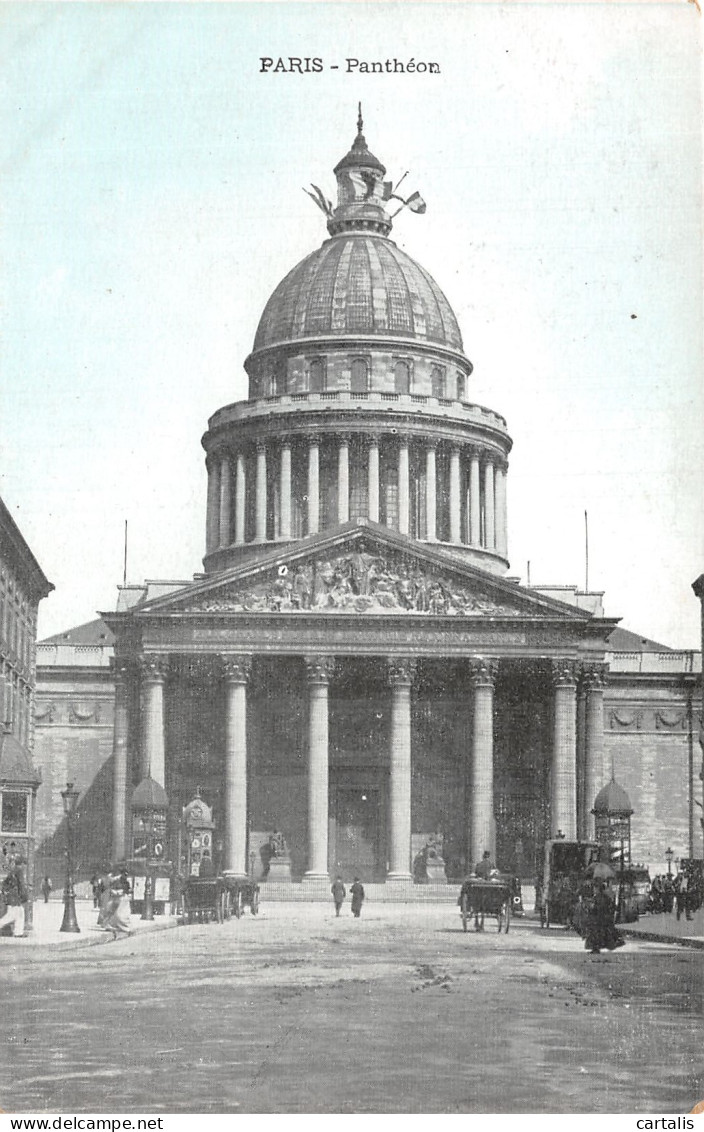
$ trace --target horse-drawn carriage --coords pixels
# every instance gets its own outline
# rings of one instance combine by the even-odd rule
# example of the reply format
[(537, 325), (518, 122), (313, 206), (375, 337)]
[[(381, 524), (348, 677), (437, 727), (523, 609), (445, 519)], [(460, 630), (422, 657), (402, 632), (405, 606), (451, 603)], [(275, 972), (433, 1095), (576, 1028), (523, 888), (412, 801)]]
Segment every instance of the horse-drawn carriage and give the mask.
[(498, 932), (509, 932), (514, 895), (514, 877), (507, 875), (499, 874), (495, 877), (485, 879), (478, 877), (469, 877), (463, 883), (458, 901), (461, 912), (463, 931), (467, 931), (469, 922), (473, 915), (475, 931), (484, 931), (484, 920), (486, 915), (496, 917)]
[(252, 915), (256, 915), (259, 909), (260, 886), (253, 882), (225, 876), (203, 877), (188, 877), (183, 885), (180, 900), (180, 915), (184, 923), (213, 922), (222, 923), (233, 916), (239, 920), (245, 907), (249, 906)]
[(599, 846), (596, 842), (582, 841), (571, 841), (562, 838), (546, 841), (542, 871), (536, 886), (536, 910), (539, 914), (541, 927), (549, 928), (552, 923), (580, 929), (581, 896), (584, 892), (584, 886), (598, 864)]

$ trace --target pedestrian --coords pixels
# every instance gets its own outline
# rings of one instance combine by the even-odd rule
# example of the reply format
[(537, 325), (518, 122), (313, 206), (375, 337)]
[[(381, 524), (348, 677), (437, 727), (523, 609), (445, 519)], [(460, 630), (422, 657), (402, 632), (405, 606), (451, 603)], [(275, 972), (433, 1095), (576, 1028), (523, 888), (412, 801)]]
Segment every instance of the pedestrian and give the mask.
[(355, 877), (352, 885), (350, 889), (351, 897), (351, 910), (354, 917), (359, 918), (361, 913), (362, 906), (365, 896), (364, 888), (358, 877)]
[(675, 895), (673, 880), (670, 875), (665, 875), (663, 882), (663, 911), (668, 914), (672, 912), (674, 903)]
[(94, 873), (90, 879), (90, 883), (92, 891), (94, 909), (99, 909), (104, 888), (103, 882), (101, 877), (98, 873)]
[(53, 886), (52, 882), (49, 876), (45, 875), (42, 881), (41, 890), (45, 903), (48, 903)]
[(112, 876), (109, 892), (110, 898), (110, 903), (102, 920), (102, 925), (106, 930), (111, 931), (114, 939), (131, 934), (130, 927), (131, 903), (131, 887), (125, 872), (119, 876)]
[(338, 875), (335, 880), (331, 888), (331, 891), (333, 896), (336, 915), (339, 917), (343, 902), (346, 896), (346, 890), (343, 882), (341, 876)]
[(0, 887), (0, 899), (6, 907), (6, 911), (0, 919), (0, 930), (6, 926), (12, 925), (12, 935), (17, 938), (25, 935), (25, 907), (28, 900), (28, 892), (21, 867), (22, 862), (21, 858), (17, 858), (10, 865)]
[(613, 950), (625, 945), (625, 941), (616, 930), (614, 925), (615, 909), (615, 903), (604, 882), (597, 882), (594, 895), (586, 916), (586, 925), (585, 948), (593, 954), (599, 954), (602, 948)]
[(683, 872), (679, 872), (675, 879), (674, 885), (676, 908), (676, 917), (679, 922), (684, 911), (687, 920), (692, 920), (692, 905), (690, 899), (689, 884), (687, 875)]

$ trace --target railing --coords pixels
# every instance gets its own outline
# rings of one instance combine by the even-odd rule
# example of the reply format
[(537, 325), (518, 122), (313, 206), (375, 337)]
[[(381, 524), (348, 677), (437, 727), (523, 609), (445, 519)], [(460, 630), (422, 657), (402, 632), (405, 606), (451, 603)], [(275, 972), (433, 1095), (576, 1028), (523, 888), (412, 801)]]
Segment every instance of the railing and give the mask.
[(275, 406), (285, 409), (287, 405), (299, 405), (304, 403), (313, 410), (320, 403), (336, 402), (341, 404), (364, 403), (370, 405), (392, 403), (402, 406), (422, 406), (425, 410), (443, 417), (450, 415), (454, 417), (463, 416), (481, 420), (503, 430), (507, 427), (505, 418), (487, 407), (467, 402), (421, 394), (404, 394), (374, 390), (355, 392), (348, 390), (327, 390), (316, 392), (300, 392), (270, 396), (236, 402), (219, 409), (210, 420), (213, 426), (225, 417), (246, 418), (268, 411)]
[(612, 672), (617, 673), (668, 673), (697, 674), (702, 672), (702, 656), (700, 652), (689, 650), (680, 650), (668, 652), (611, 652), (606, 654), (606, 659)]

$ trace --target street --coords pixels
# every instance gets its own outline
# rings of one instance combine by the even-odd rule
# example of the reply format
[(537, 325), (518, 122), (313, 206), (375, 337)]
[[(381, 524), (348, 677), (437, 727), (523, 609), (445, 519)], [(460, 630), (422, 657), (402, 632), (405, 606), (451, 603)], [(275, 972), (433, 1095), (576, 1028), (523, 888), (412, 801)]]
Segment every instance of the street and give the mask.
[(515, 920), (508, 935), (498, 933), (489, 919), (484, 934), (464, 933), (454, 905), (366, 905), (359, 920), (351, 917), (348, 902), (337, 920), (331, 904), (264, 904), (258, 917), (144, 933), (116, 942), (102, 936), (98, 946), (70, 948), (2, 946), (4, 1054), (0, 1066), (0, 1107), (11, 1112), (170, 1112), (255, 1113), (688, 1112), (704, 1095), (701, 951), (636, 940), (613, 954), (587, 955), (580, 938), (559, 928), (543, 932), (533, 919)]

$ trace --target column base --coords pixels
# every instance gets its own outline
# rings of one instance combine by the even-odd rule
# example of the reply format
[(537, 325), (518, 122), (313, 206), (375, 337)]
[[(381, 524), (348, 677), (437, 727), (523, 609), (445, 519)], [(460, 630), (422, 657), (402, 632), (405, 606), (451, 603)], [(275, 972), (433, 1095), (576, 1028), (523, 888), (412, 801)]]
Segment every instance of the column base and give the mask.
[(412, 886), (413, 884), (413, 878), (410, 872), (407, 873), (389, 872), (386, 877), (386, 884), (402, 884)]
[(329, 897), (330, 893), (331, 883), (329, 875), (317, 873), (306, 873), (301, 880), (301, 889), (308, 897)]

